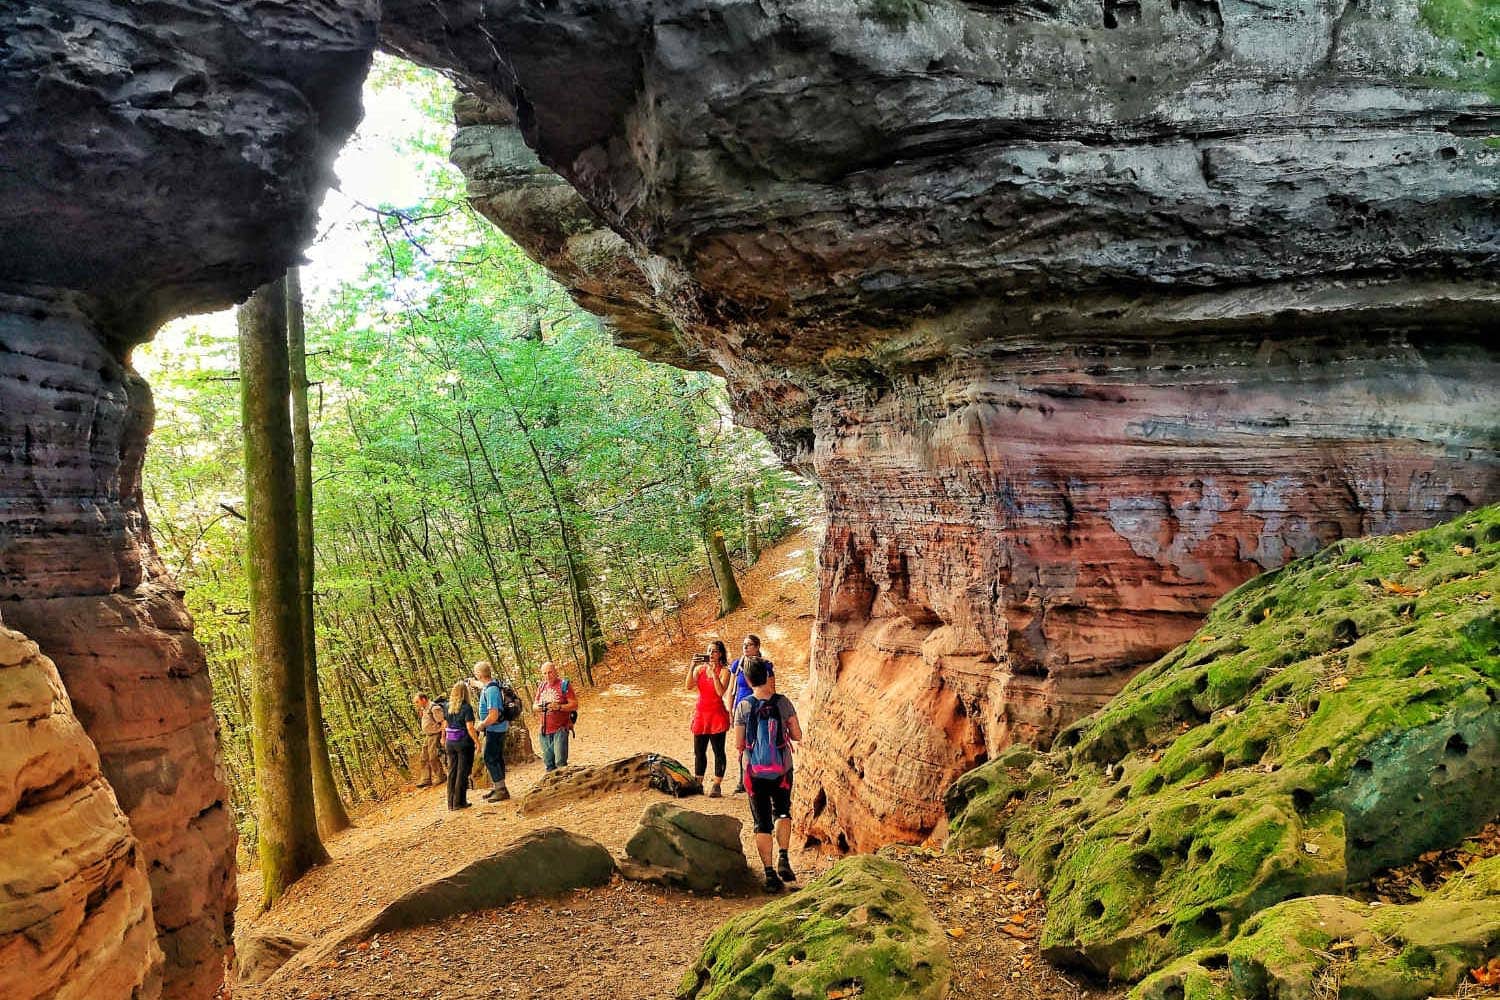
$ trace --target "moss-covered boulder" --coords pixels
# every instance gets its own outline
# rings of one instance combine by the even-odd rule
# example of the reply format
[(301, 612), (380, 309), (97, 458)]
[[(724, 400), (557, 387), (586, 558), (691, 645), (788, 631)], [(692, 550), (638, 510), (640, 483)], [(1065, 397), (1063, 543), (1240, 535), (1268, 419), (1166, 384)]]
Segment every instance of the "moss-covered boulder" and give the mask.
[(825, 1000), (829, 996), (858, 995), (866, 1000), (937, 1000), (945, 995), (951, 973), (946, 939), (919, 893), (896, 864), (872, 855), (844, 859), (804, 889), (725, 923), (710, 938), (678, 988), (678, 1000)]
[(1206, 945), (1221, 944), (1257, 912), (1294, 897), (1340, 892), (1380, 870), (1461, 840), (1500, 812), (1500, 507), (1489, 507), (1419, 534), (1346, 541), (1243, 585), (1217, 603), (1199, 635), (1140, 674), (1105, 708), (1063, 733), (1054, 749), (1024, 770), (986, 764), (985, 791), (954, 795), (950, 827), (969, 847), (970, 831), (980, 831), (1019, 856), (1025, 873), (1048, 888), (1049, 916), (1042, 943), (1046, 957), (1129, 982)]
[(1205, 949), (1144, 980), (1131, 994), (1131, 1000), (1309, 1000), (1336, 995), (1341, 1000), (1411, 1000), (1452, 993), (1472, 970), (1500, 951), (1500, 856), (1483, 862), (1454, 878), (1433, 896), (1408, 906), (1380, 906), (1343, 897), (1319, 896), (1284, 902), (1253, 917), (1227, 946)]

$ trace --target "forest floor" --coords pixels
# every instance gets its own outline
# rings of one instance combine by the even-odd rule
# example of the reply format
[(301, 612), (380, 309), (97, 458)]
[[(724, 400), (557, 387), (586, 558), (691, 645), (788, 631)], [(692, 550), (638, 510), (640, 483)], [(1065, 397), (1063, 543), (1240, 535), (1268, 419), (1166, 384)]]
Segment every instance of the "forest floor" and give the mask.
[[(376, 998), (572, 997), (620, 1000), (673, 997), (683, 970), (718, 924), (763, 902), (763, 895), (703, 897), (616, 878), (609, 886), (531, 900), (377, 938), (272, 988), (237, 986), (231, 995), (249, 1000)], [(408, 890), (490, 853), (531, 829), (556, 825), (598, 840), (619, 856), (645, 808), (664, 797), (652, 791), (626, 791), (524, 818), (513, 801), (492, 805), (471, 794), (474, 808), (450, 814), (442, 787), (411, 790), (356, 813), (355, 827), (327, 842), (332, 861), (305, 876), (268, 912), (261, 915), (258, 872), (248, 866), (240, 872), (237, 923), (241, 930), (314, 938), (369, 914)], [(807, 683), (810, 634), (816, 599), (816, 537), (806, 530), (774, 546), (739, 580), (748, 604), (723, 620), (715, 617), (715, 596), (707, 579), (676, 620), (644, 625), (596, 668), (596, 687), (584, 690), (570, 764), (595, 764), (646, 751), (664, 752), (692, 766), (690, 719), (695, 694), (682, 687), (686, 664), (710, 639), (721, 638), (736, 656), (744, 633), (756, 632), (777, 668), (779, 688), (796, 701)], [(954, 964), (953, 997), (983, 996), (1011, 1000), (1103, 998), (1103, 992), (1083, 990), (1034, 957), (1041, 903), (990, 858), (907, 849), (895, 852), (949, 932)], [(723, 799), (692, 798), (691, 809), (743, 818), (746, 857), (755, 857), (745, 797), (728, 793), (735, 769), (732, 761)], [(793, 845), (793, 864), (806, 883), (835, 860)], [(544, 773), (539, 761), (510, 769), (507, 786), (519, 799)]]

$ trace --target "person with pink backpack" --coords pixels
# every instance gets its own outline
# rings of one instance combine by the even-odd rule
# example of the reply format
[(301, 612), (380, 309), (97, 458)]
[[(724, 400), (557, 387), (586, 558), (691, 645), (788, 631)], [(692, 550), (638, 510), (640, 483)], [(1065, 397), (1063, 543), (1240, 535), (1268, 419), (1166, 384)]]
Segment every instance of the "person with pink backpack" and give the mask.
[[(792, 743), (803, 739), (795, 708), (789, 699), (774, 691), (767, 663), (759, 657), (746, 657), (743, 669), (751, 687), (751, 695), (738, 703), (735, 715), (736, 742), (744, 770), (744, 786), (749, 796), (757, 849), (763, 863), (765, 891), (779, 894), (787, 883), (798, 879), (790, 864), (788, 855), (791, 834), (790, 805), (793, 776)], [(772, 865), (772, 831), (779, 846), (778, 864)]]

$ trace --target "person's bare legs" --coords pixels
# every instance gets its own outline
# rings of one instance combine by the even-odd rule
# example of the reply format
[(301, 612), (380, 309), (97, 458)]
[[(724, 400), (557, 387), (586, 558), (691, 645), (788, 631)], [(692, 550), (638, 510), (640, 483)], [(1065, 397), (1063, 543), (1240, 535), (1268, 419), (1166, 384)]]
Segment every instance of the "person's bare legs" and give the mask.
[[(757, 833), (755, 837), (757, 850), (765, 868), (773, 869), (772, 840), (772, 834)], [(789, 823), (787, 832), (789, 838)]]

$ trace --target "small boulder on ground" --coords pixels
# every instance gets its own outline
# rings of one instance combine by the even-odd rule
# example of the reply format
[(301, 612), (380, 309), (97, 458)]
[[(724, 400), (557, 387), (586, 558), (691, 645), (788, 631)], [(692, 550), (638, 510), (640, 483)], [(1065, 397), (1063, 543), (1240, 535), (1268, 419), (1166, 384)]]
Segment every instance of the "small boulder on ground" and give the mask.
[(859, 997), (865, 1000), (936, 1000), (945, 996), (952, 975), (947, 940), (922, 898), (898, 865), (877, 856), (847, 857), (801, 891), (730, 920), (713, 933), (678, 988), (677, 1000), (749, 1000), (766, 997)]
[(620, 865), (621, 873), (628, 878), (684, 888), (698, 893), (747, 887), (751, 880), (741, 840), (742, 821), (730, 816), (705, 814), (688, 810), (672, 802), (653, 803), (644, 811), (639, 826), (626, 845), (627, 861)]
[(500, 907), (518, 898), (551, 895), (578, 888), (607, 884), (615, 870), (614, 861), (608, 850), (597, 842), (553, 826), (531, 831), (496, 852), (410, 890), (369, 917), (332, 934), (312, 948), (305, 949), (281, 969), (276, 979), (288, 978), (294, 971), (330, 959), (339, 951), (377, 934), (439, 921), (463, 913)]
[(653, 787), (652, 776), (666, 766), (685, 771), (683, 764), (662, 754), (642, 753), (598, 765), (562, 767), (548, 773), (520, 800), (520, 813), (526, 816), (535, 815), (568, 803), (592, 798), (622, 790), (646, 790)]
[(295, 955), (310, 945), (311, 941), (304, 938), (270, 932), (262, 933), (243, 931), (235, 937), (235, 970), (237, 982), (242, 985), (257, 985), (263, 983)]

